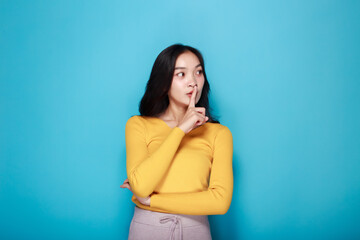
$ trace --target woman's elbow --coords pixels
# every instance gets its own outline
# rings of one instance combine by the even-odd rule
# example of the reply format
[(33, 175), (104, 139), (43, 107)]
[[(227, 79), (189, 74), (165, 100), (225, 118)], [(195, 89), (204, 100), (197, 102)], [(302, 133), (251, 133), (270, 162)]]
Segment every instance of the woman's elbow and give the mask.
[(153, 191), (152, 192), (151, 187), (144, 183), (139, 182), (133, 179), (129, 178), (129, 182), (131, 189), (132, 192), (137, 196), (143, 198), (148, 197)]
[(220, 215), (221, 214), (222, 215), (226, 214), (230, 207), (231, 203), (231, 201), (229, 202), (226, 201), (223, 205), (221, 211)]
[(215, 212), (214, 211), (213, 215), (222, 215), (226, 214), (230, 207), (230, 202), (228, 201), (224, 201), (224, 200), (220, 203), (218, 203), (216, 208), (214, 208)]
[(136, 191), (138, 192), (133, 191), (134, 194), (139, 197), (144, 198), (148, 197), (148, 196), (151, 194), (143, 191)]
[(214, 205), (213, 211), (214, 211), (213, 215), (222, 215), (226, 214), (230, 207), (232, 199), (232, 189), (229, 191), (215, 190), (214, 188), (213, 192), (216, 200), (214, 203), (215, 207)]
[(217, 205), (219, 206), (216, 208), (216, 212), (218, 212), (214, 214), (218, 215), (222, 215), (226, 214), (230, 207), (232, 199), (232, 194), (225, 194), (219, 201)]

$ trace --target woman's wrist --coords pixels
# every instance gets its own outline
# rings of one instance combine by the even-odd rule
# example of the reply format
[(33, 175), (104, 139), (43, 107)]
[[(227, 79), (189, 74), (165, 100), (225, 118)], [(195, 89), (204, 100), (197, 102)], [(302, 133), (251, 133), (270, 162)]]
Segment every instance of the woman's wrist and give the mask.
[(140, 199), (142, 200), (139, 199), (139, 200), (143, 205), (150, 206), (150, 196), (149, 196), (145, 198)]

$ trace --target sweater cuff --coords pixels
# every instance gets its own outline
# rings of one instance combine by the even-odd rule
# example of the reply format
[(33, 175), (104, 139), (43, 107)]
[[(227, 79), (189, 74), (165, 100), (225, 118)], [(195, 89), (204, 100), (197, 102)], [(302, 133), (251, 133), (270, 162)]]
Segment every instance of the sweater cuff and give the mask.
[(172, 129), (174, 130), (172, 131), (178, 132), (178, 134), (184, 136), (186, 134), (181, 128), (177, 127), (176, 127)]
[(150, 207), (153, 208), (157, 208), (155, 207), (159, 205), (158, 203), (157, 205), (157, 200), (159, 200), (155, 198), (157, 198), (157, 194), (154, 194), (150, 196)]

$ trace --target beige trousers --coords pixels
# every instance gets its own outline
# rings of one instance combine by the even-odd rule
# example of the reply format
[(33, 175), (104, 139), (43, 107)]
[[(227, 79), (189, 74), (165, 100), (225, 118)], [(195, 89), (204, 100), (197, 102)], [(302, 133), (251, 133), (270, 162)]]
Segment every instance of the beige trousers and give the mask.
[(133, 217), (130, 226), (128, 240), (195, 240), (212, 240), (209, 223), (207, 215), (192, 215), (174, 214), (164, 213), (146, 210), (135, 206), (134, 216)]

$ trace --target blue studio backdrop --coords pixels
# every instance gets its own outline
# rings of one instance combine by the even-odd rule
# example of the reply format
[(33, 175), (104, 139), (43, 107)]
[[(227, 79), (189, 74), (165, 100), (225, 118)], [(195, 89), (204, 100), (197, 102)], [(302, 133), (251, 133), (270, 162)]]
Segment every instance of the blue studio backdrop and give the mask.
[(156, 57), (163, 49), (175, 43), (182, 43), (198, 48), (204, 55), (206, 69), (211, 88), (210, 103), (221, 122), (232, 131), (234, 142), (234, 189), (231, 207), (225, 215), (209, 216), (213, 239), (238, 239), (251, 240), (274, 239), (360, 239), (360, 60), (360, 1), (204, 1), (118, 1), (20, 1), (0, 0), (0, 239), (126, 239), (135, 205), (131, 201), (131, 191), (119, 187), (126, 178), (125, 123), (131, 115), (139, 114), (138, 105)]

